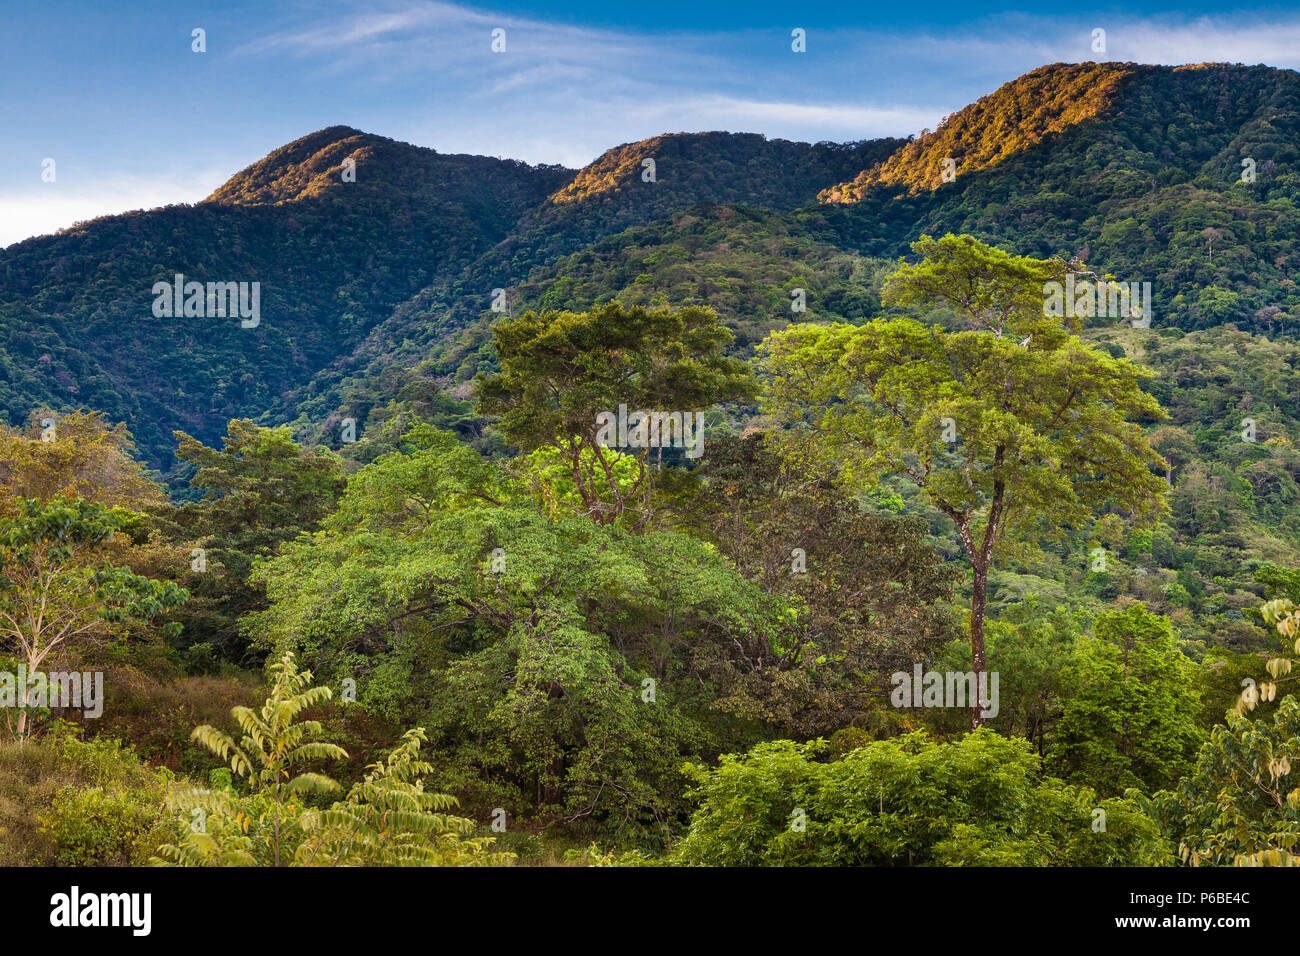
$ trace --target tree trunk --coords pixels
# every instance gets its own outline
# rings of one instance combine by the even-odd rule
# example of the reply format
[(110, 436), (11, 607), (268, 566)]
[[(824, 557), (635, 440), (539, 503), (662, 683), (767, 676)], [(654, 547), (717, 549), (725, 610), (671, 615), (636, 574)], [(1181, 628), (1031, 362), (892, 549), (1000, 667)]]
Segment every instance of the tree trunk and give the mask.
[[(27, 734), (27, 710), (30, 703), (28, 696), (28, 688), (24, 686), (17, 689), (17, 694), (21, 696), (16, 731), (17, 739), (20, 746), (24, 744)], [(35, 649), (26, 655), (26, 672), (28, 681), (37, 672), (43, 663), (45, 656)], [(48, 696), (48, 683), (47, 686), (47, 704), (49, 703)], [(36, 647), (35, 640), (32, 646)]]
[[(972, 669), (975, 682), (975, 699), (971, 707), (971, 730), (979, 729), (984, 723), (982, 711), (986, 702), (980, 700), (979, 688), (982, 676), (987, 690), (984, 618), (986, 609), (988, 576), (994, 547), (1001, 521), (1006, 489), (999, 479), (995, 484), (983, 538), (977, 547), (971, 528), (971, 513), (962, 514), (950, 506), (942, 508), (957, 524), (958, 533), (971, 564), (973, 573), (970, 632), (972, 651)], [(1004, 459), (1004, 448), (998, 447), (995, 457), (995, 464), (1000, 467)]]
[(986, 660), (984, 630), (984, 620), (987, 598), (987, 580), (988, 568), (985, 562), (977, 559), (974, 568), (974, 580), (971, 607), (971, 617), (970, 632), (972, 651), (973, 669), (975, 680), (976, 698), (971, 707), (971, 729), (976, 729), (983, 725), (984, 719), (982, 715), (983, 704), (979, 699), (979, 689), (981, 685), (981, 676), (986, 672)]

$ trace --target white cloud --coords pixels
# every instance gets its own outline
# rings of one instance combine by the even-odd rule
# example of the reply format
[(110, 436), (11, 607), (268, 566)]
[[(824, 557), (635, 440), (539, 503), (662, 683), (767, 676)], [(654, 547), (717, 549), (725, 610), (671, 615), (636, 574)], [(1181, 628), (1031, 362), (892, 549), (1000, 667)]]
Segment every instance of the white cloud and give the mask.
[(43, 183), (25, 192), (0, 193), (0, 248), (33, 236), (48, 235), (77, 223), (103, 216), (173, 204), (199, 202), (229, 177), (229, 173), (210, 171), (190, 176), (169, 176), (152, 179), (117, 177), (76, 185), (66, 184), (69, 174), (60, 168), (55, 183)]
[[(974, 24), (900, 32), (809, 28), (807, 54), (790, 53), (788, 31), (747, 29), (724, 32), (637, 32), (578, 26), (433, 0), (377, 0), (366, 13), (337, 1), (279, 25), (233, 51), (240, 71), (267, 81), (266, 101), (240, 104), (256, 121), (258, 141), (242, 140), (238, 148), (251, 151), (283, 131), (283, 143), (311, 128), (339, 122), (439, 149), (582, 166), (612, 146), (667, 132), (726, 129), (801, 140), (849, 140), (914, 133), (1028, 70), (1050, 62), (1101, 59), (1155, 63), (1238, 62), (1300, 67), (1300, 13), (1240, 14), (1193, 18), (1178, 14), (1145, 18), (1067, 12), (1059, 16), (1002, 15)], [(33, 183), (0, 198), (0, 245), (117, 211), (199, 200), (236, 171), (233, 167), (192, 176), (159, 174), (147, 180), (104, 173), (102, 181), (61, 176), (58, 185)], [(507, 53), (490, 53), (490, 31), (498, 25), (507, 29)], [(1091, 30), (1107, 30), (1107, 52), (1091, 52)], [(177, 162), (208, 163), (200, 147), (176, 155)], [(214, 92), (213, 109), (226, 102)]]
[[(317, 24), (277, 32), (240, 46), (233, 53), (243, 57), (288, 56), (321, 60), (321, 70), (348, 72), (364, 82), (368, 75), (352, 73), (357, 66), (365, 63), (374, 76), (389, 77), (420, 72), (439, 82), (534, 68), (541, 64), (555, 67), (563, 64), (625, 75), (672, 70), (710, 59), (706, 44), (685, 34), (659, 38), (481, 11), (456, 4), (430, 1), (397, 5), (390, 13), (330, 13)], [(491, 52), (492, 30), (499, 27), (506, 31), (506, 50), (502, 53)]]
[(1290, 68), (1300, 67), (1300, 14), (1263, 23), (1244, 23), (1240, 15), (1230, 15), (1179, 22), (1171, 18), (1162, 18), (1136, 23), (1123, 23), (1107, 33), (1108, 49), (1107, 58), (1168, 65), (1210, 62), (1258, 64)]

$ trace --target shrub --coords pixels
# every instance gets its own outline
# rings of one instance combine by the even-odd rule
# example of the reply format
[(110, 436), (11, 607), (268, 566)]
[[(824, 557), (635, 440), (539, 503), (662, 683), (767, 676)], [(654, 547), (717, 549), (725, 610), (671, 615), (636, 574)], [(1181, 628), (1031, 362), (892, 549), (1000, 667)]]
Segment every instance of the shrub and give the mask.
[(161, 788), (156, 792), (106, 789), (94, 786), (89, 788), (65, 787), (58, 791), (48, 810), (37, 815), (40, 833), (48, 839), (54, 856), (53, 863), (59, 866), (120, 866), (145, 862), (164, 840), (161, 816)]
[(142, 860), (152, 849), (154, 827), (162, 824), (164, 795), (170, 774), (151, 768), (131, 749), (107, 737), (85, 742), (64, 734), (30, 740), (24, 745), (0, 744), (0, 865), (119, 865)]
[(840, 865), (845, 866), (976, 865), (1054, 866), (1157, 865), (1171, 860), (1154, 824), (1130, 798), (1098, 800), (1093, 790), (1041, 777), (1041, 761), (1024, 740), (1005, 738), (983, 728), (954, 743), (938, 743), (921, 731), (893, 740), (874, 742), (825, 763), (826, 743), (778, 741), (758, 745), (745, 755), (724, 757), (716, 768), (687, 767), (700, 803), (687, 834), (669, 857), (669, 863), (693, 865)]

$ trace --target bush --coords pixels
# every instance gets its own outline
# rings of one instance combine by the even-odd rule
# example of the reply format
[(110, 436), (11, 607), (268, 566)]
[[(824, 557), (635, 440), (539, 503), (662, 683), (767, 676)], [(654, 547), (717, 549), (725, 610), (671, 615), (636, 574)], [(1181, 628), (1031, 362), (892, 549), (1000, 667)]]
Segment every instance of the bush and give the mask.
[(921, 731), (893, 740), (873, 742), (831, 762), (823, 762), (827, 744), (778, 741), (758, 745), (746, 755), (724, 757), (716, 768), (687, 767), (700, 803), (686, 835), (667, 860), (672, 864), (745, 866), (768, 865), (912, 866), (927, 865), (1098, 866), (1164, 864), (1172, 858), (1153, 823), (1130, 798), (1098, 800), (1094, 791), (1040, 776), (1041, 761), (1024, 740), (1005, 738), (983, 728), (954, 743), (938, 743)]
[(1178, 782), (1177, 788), (1154, 795), (1150, 810), (1186, 865), (1300, 865), (1300, 786), (1291, 768), (1300, 765), (1300, 700), (1288, 695), (1279, 702), (1271, 714), (1259, 714), (1253, 719), (1230, 712), (1226, 716), (1228, 726), (1217, 726), (1201, 749), (1194, 770)]
[(48, 810), (37, 816), (40, 833), (48, 838), (54, 855), (54, 864), (60, 866), (119, 866), (144, 863), (165, 840), (161, 828), (161, 790), (156, 794), (146, 791), (110, 790), (95, 786), (87, 789), (65, 787), (59, 790)]
[(161, 824), (168, 774), (144, 764), (134, 750), (106, 737), (87, 742), (66, 735), (32, 739), (24, 745), (0, 744), (0, 866), (97, 865), (119, 865), (140, 861), (152, 851), (154, 826)]

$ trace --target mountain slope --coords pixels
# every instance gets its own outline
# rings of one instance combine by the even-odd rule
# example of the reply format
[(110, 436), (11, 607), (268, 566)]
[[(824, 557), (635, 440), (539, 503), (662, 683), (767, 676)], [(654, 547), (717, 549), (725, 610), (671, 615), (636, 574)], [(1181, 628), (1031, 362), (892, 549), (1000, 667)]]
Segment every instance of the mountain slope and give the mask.
[[(783, 212), (814, 201), (818, 192), (864, 165), (886, 157), (906, 141), (891, 138), (846, 144), (790, 142), (756, 134), (712, 133), (666, 135), (610, 149), (522, 218), (510, 235), (449, 281), (436, 283), (395, 308), (350, 354), (334, 362), (291, 398), (291, 403), (310, 409), (310, 419), (320, 422), (327, 409), (338, 406), (352, 377), (375, 378), (390, 363), (413, 365), (449, 337), (488, 314), (492, 289), (507, 289), (510, 310), (522, 303), (515, 286), (534, 277), (540, 282), (561, 259), (625, 230), (661, 221), (699, 205), (742, 203)], [(656, 158), (654, 182), (642, 181), (644, 158)]]
[[(505, 289), (508, 309), (586, 305), (607, 300), (713, 304), (736, 331), (738, 350), (789, 318), (789, 291), (808, 288), (810, 317), (860, 319), (877, 309), (872, 290), (881, 261), (908, 254), (908, 243), (923, 233), (966, 232), (1025, 255), (1076, 255), (1124, 280), (1152, 282), (1157, 327), (1201, 328), (1229, 323), (1290, 336), (1300, 325), (1300, 147), (1300, 76), (1291, 71), (1215, 64), (1180, 68), (1085, 63), (1043, 67), (969, 106), (920, 139), (809, 145), (742, 133), (671, 134), (616, 147), (579, 172), (422, 149), (340, 126), (293, 141), (234, 176), (203, 203), (105, 218), (0, 251), (0, 412), (16, 423), (36, 408), (96, 407), (132, 428), (151, 463), (168, 466), (174, 427), (214, 441), (230, 417), (299, 422), (306, 434), (333, 440), (332, 424), (358, 393), (381, 403), (423, 363), (449, 387), (491, 364), (492, 290)], [(263, 321), (253, 330), (227, 319), (154, 319), (152, 284), (179, 274), (198, 281), (260, 282)], [(958, 160), (955, 182), (934, 178), (948, 154)], [(1242, 182), (1243, 159), (1257, 172), (1254, 182)]]
[(897, 150), (882, 163), (860, 172), (853, 180), (824, 190), (818, 197), (825, 202), (854, 202), (873, 188), (914, 195), (943, 185), (946, 162), (954, 175), (962, 175), (984, 170), (1042, 140), (1110, 111), (1122, 84), (1136, 72), (1131, 64), (1089, 63), (1045, 66), (1020, 77), (945, 119), (937, 131), (927, 133)]
[[(771, 193), (771, 176), (728, 174), (725, 184), (747, 183), (773, 209), (790, 211), (768, 221), (773, 235), (840, 251), (843, 256), (891, 259), (910, 252), (908, 245), (923, 233), (968, 232), (1026, 255), (1082, 255), (1094, 266), (1129, 280), (1152, 282), (1158, 324), (1194, 328), (1227, 322), (1278, 327), (1300, 318), (1300, 292), (1291, 278), (1300, 262), (1300, 180), (1294, 173), (1300, 129), (1297, 73), (1261, 67), (1142, 67), (1127, 63), (1044, 66), (951, 116), (939, 132), (899, 146), (846, 185), (821, 190), (820, 201), (792, 209)], [(696, 301), (695, 288), (710, 288), (719, 309), (741, 332), (762, 327), (763, 315), (732, 316), (732, 302), (693, 260), (718, 263), (737, 256), (736, 270), (757, 274), (728, 232), (714, 234), (709, 248), (692, 238), (679, 282), (658, 266), (646, 266), (628, 280), (629, 262), (682, 254), (670, 233), (640, 228), (586, 244), (588, 255), (565, 251), (583, 236), (600, 234), (580, 217), (603, 214), (602, 227), (668, 209), (665, 173), (673, 164), (656, 164), (657, 182), (641, 182), (641, 157), (665, 152), (662, 139), (612, 149), (521, 222), (520, 230), (478, 261), (463, 280), (424, 291), (375, 330), (354, 356), (319, 376), (302, 399), (339, 402), (350, 375), (371, 378), (391, 356), (411, 366), (433, 354), (442, 373), (462, 381), (487, 360), (485, 330), (498, 316), (488, 311), (487, 289), (507, 287), (512, 312), (537, 305), (588, 304), (584, 289), (631, 300)], [(818, 294), (822, 304), (862, 294), (859, 278), (836, 280), (828, 276)], [(961, 150), (956, 182), (933, 184), (942, 156)], [(1217, 227), (1228, 252), (1212, 259), (1203, 230)], [(1240, 158), (1254, 156), (1259, 174), (1255, 184), (1240, 183)], [(769, 298), (791, 270), (773, 258)], [(544, 242), (547, 255), (515, 254), (530, 241)], [(762, 149), (763, 143), (738, 138), (736, 151)], [(708, 169), (693, 169), (682, 179), (707, 181)], [(723, 141), (709, 134), (699, 140), (721, 153)], [(717, 163), (733, 171), (742, 165), (730, 155)], [(1260, 309), (1278, 309), (1277, 316), (1255, 319)], [(451, 356), (462, 356), (463, 368), (448, 367)], [(719, 202), (735, 194), (714, 189)]]
[[(745, 207), (701, 204), (665, 219), (619, 233), (540, 269), (510, 290), (513, 313), (553, 307), (580, 310), (616, 299), (630, 305), (706, 305), (716, 310), (735, 336), (734, 351), (747, 356), (766, 334), (795, 320), (862, 321), (879, 313), (878, 274), (892, 269), (892, 263), (866, 259), (796, 233), (779, 213)], [(488, 309), (484, 297), (448, 297), (429, 315), (403, 315), (400, 325), (408, 337), (391, 347), (375, 348), (373, 337), (356, 351), (357, 365), (345, 375), (320, 376), (299, 396), (300, 428), (315, 440), (332, 441), (329, 429), (317, 426), (333, 412), (366, 422), (371, 407), (393, 397), (411, 381), (409, 375), (389, 376), (392, 366), (422, 367), (421, 375), (441, 378), (449, 388), (472, 378), (478, 371), (496, 368), (490, 327), (503, 316)], [(794, 312), (794, 290), (803, 290), (804, 311)]]
[[(786, 212), (814, 201), (819, 192), (856, 170), (885, 158), (906, 142), (898, 139), (878, 139), (845, 144), (826, 143), (810, 144), (767, 138), (758, 134), (710, 132), (669, 134), (613, 148), (583, 169), (522, 219), (514, 232), (475, 264), (462, 283), (466, 288), (503, 286), (526, 278), (532, 270), (629, 227), (644, 225), (703, 203), (739, 203)], [(654, 180), (648, 181), (647, 159), (654, 159)]]
[[(1019, 81), (1006, 85), (979, 107), (954, 114), (947, 127), (902, 149), (879, 167), (824, 195), (821, 209), (796, 213), (820, 239), (869, 255), (898, 255), (919, 235), (963, 231), (1033, 256), (1079, 254), (1125, 281), (1151, 281), (1157, 322), (1193, 330), (1232, 321), (1267, 329), (1256, 313), (1271, 307), (1300, 318), (1300, 296), (1294, 278), (1300, 262), (1300, 74), (1287, 70), (1214, 64), (1177, 68), (1116, 65), (1104, 108), (1084, 120), (1049, 133), (1031, 116), (1027, 126), (1005, 126), (1002, 121), (1021, 114)], [(999, 160), (931, 188), (913, 189), (925, 177), (903, 180), (904, 157), (914, 157), (918, 169), (937, 168), (950, 143), (982, 141), (984, 127), (998, 127), (1015, 151), (1001, 151)], [(1057, 66), (1043, 69), (1078, 78), (1080, 67)], [(1244, 160), (1251, 160), (1255, 181), (1242, 182)], [(1053, 85), (1041, 69), (1033, 75), (1037, 85)]]
[[(23, 421), (38, 406), (62, 409), (85, 404), (129, 424), (149, 462), (167, 467), (177, 427), (209, 441), (222, 434), (229, 417), (265, 415), (340, 354), (345, 354), (399, 303), (439, 277), (452, 275), (501, 240), (525, 210), (536, 206), (572, 175), (571, 171), (482, 157), (449, 156), (336, 126), (296, 141), (238, 175), (203, 203), (107, 217), (0, 251), (0, 408), (11, 422)], [(180, 274), (197, 282), (259, 282), (261, 314), (257, 328), (242, 328), (237, 318), (154, 318), (152, 286)], [(344, 183), (336, 173), (345, 154), (357, 160), (356, 182)]]

